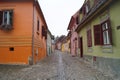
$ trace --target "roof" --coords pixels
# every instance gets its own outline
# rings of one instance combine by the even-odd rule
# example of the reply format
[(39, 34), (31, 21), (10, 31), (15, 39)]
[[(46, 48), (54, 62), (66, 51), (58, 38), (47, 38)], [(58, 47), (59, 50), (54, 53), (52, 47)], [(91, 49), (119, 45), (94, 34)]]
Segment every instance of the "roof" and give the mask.
[[(92, 7), (91, 11), (85, 16), (83, 18), (76, 29), (77, 32), (88, 22), (92, 19), (103, 9), (107, 6), (113, 1), (115, 0), (99, 0), (98, 4), (96, 6)], [(82, 9), (84, 5), (83, 5), (80, 10)]]
[(76, 19), (72, 16), (69, 23), (67, 30), (70, 30), (73, 25), (74, 25), (75, 20)]
[(47, 29), (47, 33), (50, 34), (51, 39), (53, 39), (54, 41), (54, 36), (52, 34), (49, 29)]
[(63, 41), (66, 36), (64, 35), (60, 36), (58, 39), (57, 37), (56, 43), (61, 42)]
[(72, 16), (71, 17), (67, 30), (70, 30), (72, 26), (73, 26), (76, 21), (76, 17), (78, 16), (79, 12), (79, 10)]
[(33, 0), (35, 1), (35, 5), (38, 10), (42, 16), (42, 19), (45, 24), (46, 29), (48, 29), (48, 27), (46, 21), (44, 17), (44, 15), (42, 11), (39, 3), (38, 0)]

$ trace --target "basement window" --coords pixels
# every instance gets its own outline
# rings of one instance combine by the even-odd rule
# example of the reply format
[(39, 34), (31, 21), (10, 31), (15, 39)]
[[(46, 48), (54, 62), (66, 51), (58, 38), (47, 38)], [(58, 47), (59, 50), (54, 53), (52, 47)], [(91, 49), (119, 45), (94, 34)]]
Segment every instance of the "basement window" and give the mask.
[(14, 47), (10, 47), (9, 50), (10, 51), (14, 51)]

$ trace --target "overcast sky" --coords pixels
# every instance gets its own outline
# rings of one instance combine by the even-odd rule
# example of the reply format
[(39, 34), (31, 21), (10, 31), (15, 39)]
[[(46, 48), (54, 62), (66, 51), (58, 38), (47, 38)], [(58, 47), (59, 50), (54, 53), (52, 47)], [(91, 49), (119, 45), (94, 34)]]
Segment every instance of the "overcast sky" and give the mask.
[(42, 10), (47, 24), (49, 29), (53, 35), (58, 36), (63, 35), (67, 35), (68, 32), (67, 29), (71, 16), (80, 9), (84, 1), (85, 0), (39, 0), (40, 5)]

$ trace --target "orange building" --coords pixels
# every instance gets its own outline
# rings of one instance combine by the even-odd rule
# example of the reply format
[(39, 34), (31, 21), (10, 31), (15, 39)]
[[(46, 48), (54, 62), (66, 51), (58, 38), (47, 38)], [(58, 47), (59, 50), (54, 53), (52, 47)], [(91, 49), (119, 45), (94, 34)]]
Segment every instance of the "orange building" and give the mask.
[(47, 25), (45, 21), (44, 16), (42, 12), (39, 4), (37, 0), (0, 0), (0, 64), (34, 64), (38, 61), (46, 56), (46, 47), (47, 29)]

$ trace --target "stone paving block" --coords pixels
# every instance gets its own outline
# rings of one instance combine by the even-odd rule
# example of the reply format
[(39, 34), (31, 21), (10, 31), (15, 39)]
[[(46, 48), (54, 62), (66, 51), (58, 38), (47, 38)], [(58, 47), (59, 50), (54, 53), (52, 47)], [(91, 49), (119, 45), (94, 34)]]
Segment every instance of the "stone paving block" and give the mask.
[(61, 51), (55, 51), (55, 53), (38, 62), (37, 64), (29, 66), (22, 66), (6, 65), (0, 65), (0, 80), (113, 80), (115, 79), (111, 79), (113, 78), (109, 76), (101, 73), (101, 72), (97, 70), (92, 68), (89, 64), (87, 64), (82, 60), (77, 57), (73, 57), (69, 54), (60, 52)]

